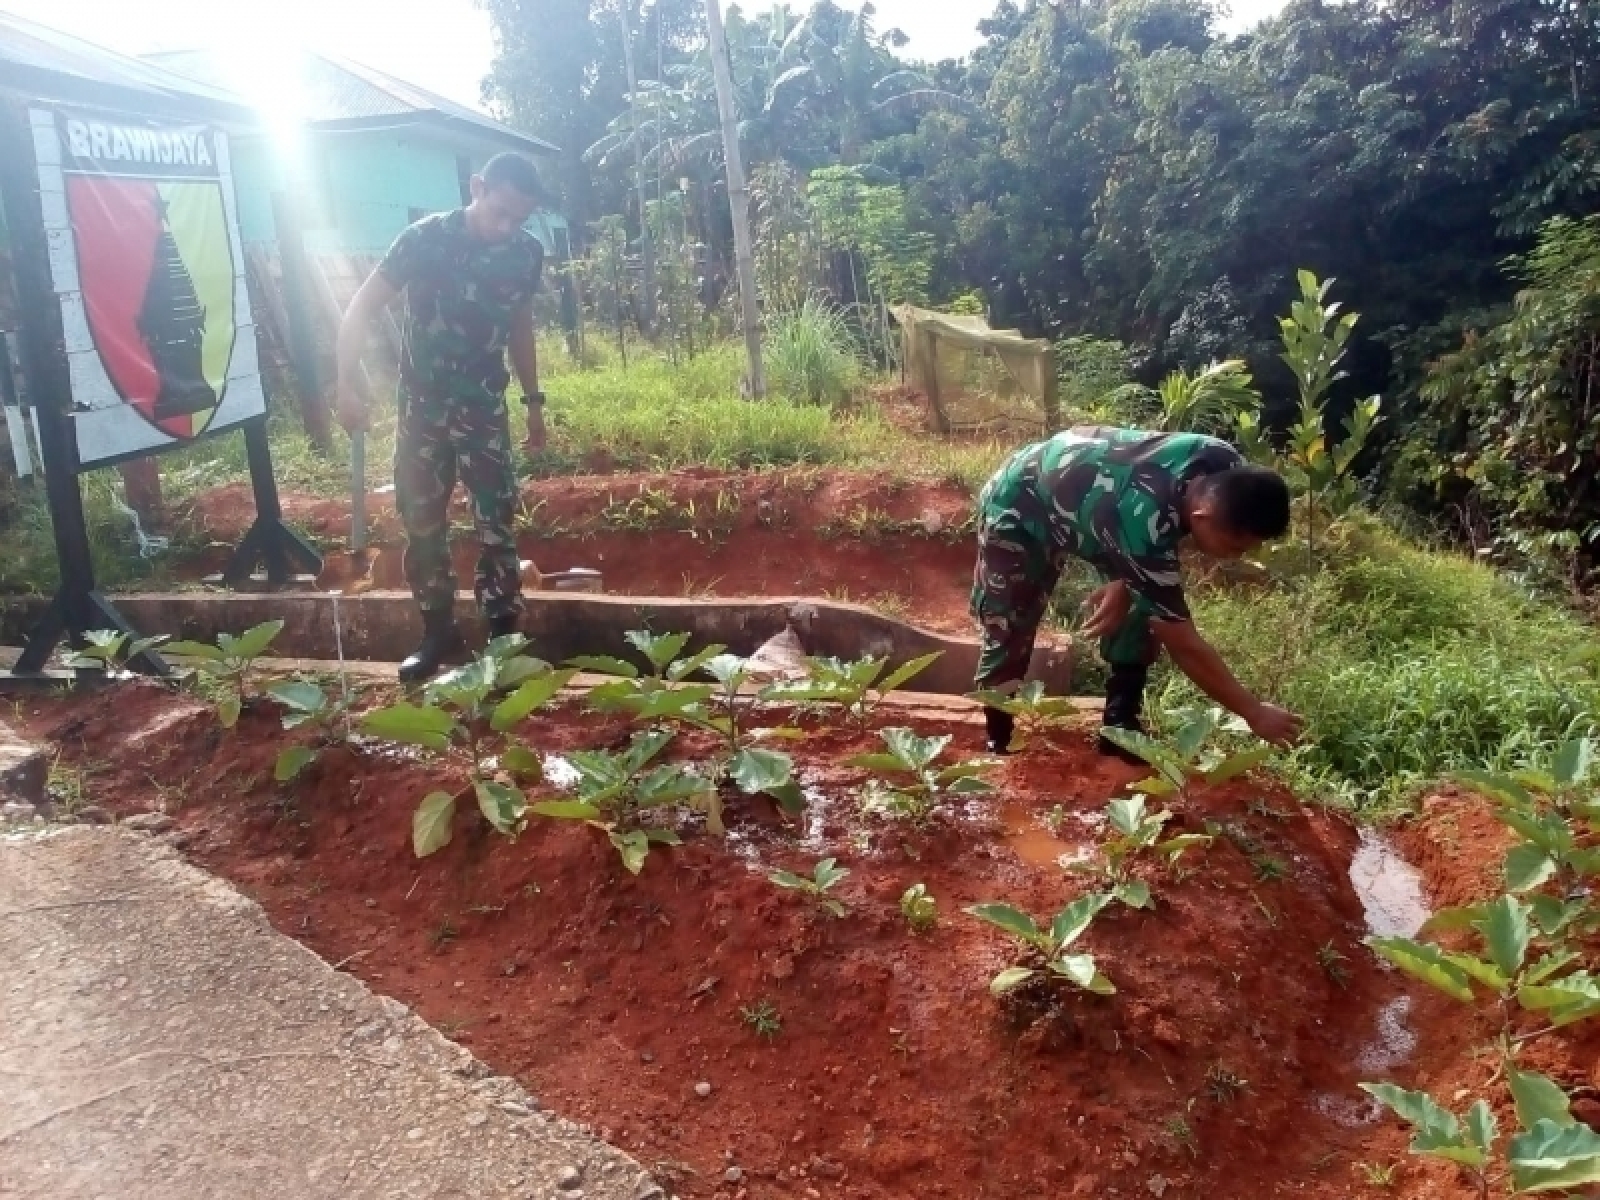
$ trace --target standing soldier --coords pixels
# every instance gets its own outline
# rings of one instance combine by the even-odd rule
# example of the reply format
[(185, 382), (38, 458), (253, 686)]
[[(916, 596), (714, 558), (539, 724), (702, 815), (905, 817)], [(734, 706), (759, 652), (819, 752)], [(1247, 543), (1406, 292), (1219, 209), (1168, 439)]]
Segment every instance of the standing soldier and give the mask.
[[(1103, 724), (1138, 731), (1149, 669), (1163, 648), (1203, 693), (1244, 719), (1256, 736), (1281, 745), (1297, 738), (1302, 719), (1251, 694), (1197, 631), (1184, 598), (1178, 554), (1179, 541), (1189, 535), (1200, 550), (1216, 558), (1237, 559), (1287, 532), (1290, 513), (1288, 487), (1274, 471), (1246, 464), (1230, 445), (1195, 433), (1161, 434), (1103, 427), (1078, 427), (1016, 452), (988, 483), (980, 496), (979, 546), (971, 609), (983, 632), (978, 687), (1009, 692), (1024, 680), (1040, 626), (1067, 557), (1085, 559), (1108, 581), (1086, 601), (1085, 636), (1101, 638), (1100, 650), (1110, 669)], [(999, 709), (985, 708), (990, 750), (1006, 753), (1013, 733), (1013, 718)], [(1128, 756), (1102, 737), (1101, 753)]]
[(505, 361), (508, 348), (528, 409), (526, 446), (531, 453), (544, 446), (543, 394), (539, 390), (532, 308), (542, 269), (543, 246), (522, 227), (541, 202), (542, 190), (532, 163), (517, 154), (496, 155), (471, 182), (471, 202), (465, 208), (424, 218), (404, 230), (353, 299), (338, 335), (338, 417), (351, 432), (368, 427), (367, 397), (360, 370), (361, 352), (374, 317), (404, 290), (406, 297), (398, 396), (399, 423), (394, 468), (396, 506), (408, 539), (403, 569), (423, 615), (424, 633), (420, 646), (399, 668), (403, 683), (426, 679), (463, 647), (453, 614), (457, 586), (448, 545), (448, 506), (458, 478), (468, 492), (481, 549), (475, 579), (475, 594), (492, 638), (515, 632), (522, 610), (519, 562), (513, 528), (516, 482), (505, 395), (509, 380)]

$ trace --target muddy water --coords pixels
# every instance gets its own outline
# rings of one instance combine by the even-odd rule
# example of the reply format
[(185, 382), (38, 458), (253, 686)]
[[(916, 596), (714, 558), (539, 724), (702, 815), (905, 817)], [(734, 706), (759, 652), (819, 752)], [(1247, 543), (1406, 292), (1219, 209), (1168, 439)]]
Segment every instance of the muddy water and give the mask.
[[(1093, 847), (1061, 836), (1062, 822), (1053, 831), (1037, 811), (1030, 808), (1006, 806), (999, 812), (999, 818), (1005, 829), (1005, 844), (1025, 863), (1031, 866), (1065, 868), (1088, 859), (1093, 855)], [(1081, 814), (1071, 814), (1081, 820)]]
[(1360, 843), (1349, 868), (1350, 881), (1362, 903), (1369, 931), (1376, 936), (1414, 937), (1432, 914), (1422, 894), (1421, 878), (1416, 869), (1404, 860), (1382, 836), (1370, 830), (1362, 830)]

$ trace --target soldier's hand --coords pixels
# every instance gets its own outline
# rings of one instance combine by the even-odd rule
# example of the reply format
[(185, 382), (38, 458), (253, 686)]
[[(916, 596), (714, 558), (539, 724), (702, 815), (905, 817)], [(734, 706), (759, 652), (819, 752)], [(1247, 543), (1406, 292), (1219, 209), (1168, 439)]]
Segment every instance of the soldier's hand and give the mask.
[(528, 425), (524, 448), (527, 454), (534, 455), (545, 449), (547, 442), (547, 435), (542, 405), (533, 405), (528, 412)]
[(1108, 636), (1121, 627), (1127, 618), (1132, 606), (1132, 594), (1126, 583), (1119, 580), (1106, 585), (1093, 592), (1085, 601), (1083, 607), (1085, 618), (1080, 632), (1086, 637), (1101, 638)]
[(368, 411), (365, 397), (357, 387), (351, 384), (341, 381), (337, 394), (336, 407), (336, 417), (339, 423), (350, 434), (366, 431), (369, 425)]
[(1299, 739), (1304, 727), (1303, 718), (1279, 706), (1262, 703), (1245, 718), (1251, 730), (1258, 737), (1271, 744), (1282, 747), (1290, 746)]

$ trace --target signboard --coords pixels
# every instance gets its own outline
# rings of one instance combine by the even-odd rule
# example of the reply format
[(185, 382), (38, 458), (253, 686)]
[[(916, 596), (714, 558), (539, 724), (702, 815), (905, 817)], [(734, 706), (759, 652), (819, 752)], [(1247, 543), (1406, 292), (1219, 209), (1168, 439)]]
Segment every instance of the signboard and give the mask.
[(171, 448), (265, 415), (265, 401), (238, 229), (227, 138), (214, 128), (68, 110), (29, 109), (54, 294), (60, 305), (64, 344), (71, 376), (71, 417), (80, 469)]

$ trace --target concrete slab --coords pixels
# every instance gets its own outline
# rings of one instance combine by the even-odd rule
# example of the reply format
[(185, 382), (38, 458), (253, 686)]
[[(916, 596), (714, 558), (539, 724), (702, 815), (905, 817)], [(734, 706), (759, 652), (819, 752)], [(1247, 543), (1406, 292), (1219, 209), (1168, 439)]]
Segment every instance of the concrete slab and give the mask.
[(72, 828), (39, 835), (0, 837), (0, 1195), (10, 1200), (407, 1200), (411, 1198), (657, 1200), (663, 1195), (637, 1163), (564, 1121), (546, 1115), (514, 1081), (500, 1078), (393, 1000), (378, 997), (271, 927), (256, 905), (151, 838), (118, 828)]
[[(746, 656), (793, 622), (809, 654), (849, 659), (884, 655), (896, 664), (937, 651), (942, 657), (915, 681), (920, 689), (956, 695), (970, 690), (978, 658), (977, 639), (925, 630), (860, 606), (799, 598), (716, 599), (610, 596), (541, 592), (528, 595), (523, 628), (540, 656), (556, 661), (583, 654), (632, 654), (623, 636), (632, 629), (691, 633), (696, 644), (721, 643)], [(336, 598), (327, 593), (286, 592), (262, 595), (190, 592), (128, 594), (114, 597), (119, 611), (141, 633), (211, 641), (221, 632), (237, 633), (265, 621), (283, 619), (286, 627), (273, 647), (275, 653), (307, 658), (334, 659), (342, 642), (344, 657), (396, 663), (410, 653), (420, 635), (420, 618), (408, 593), (376, 591)], [(1070, 645), (1039, 645), (1029, 674), (1057, 695), (1071, 690), (1072, 654)], [(0, 608), (0, 640), (17, 641), (29, 627), (40, 605), (25, 600)], [(458, 599), (458, 616), (469, 631), (478, 624), (469, 595)]]

